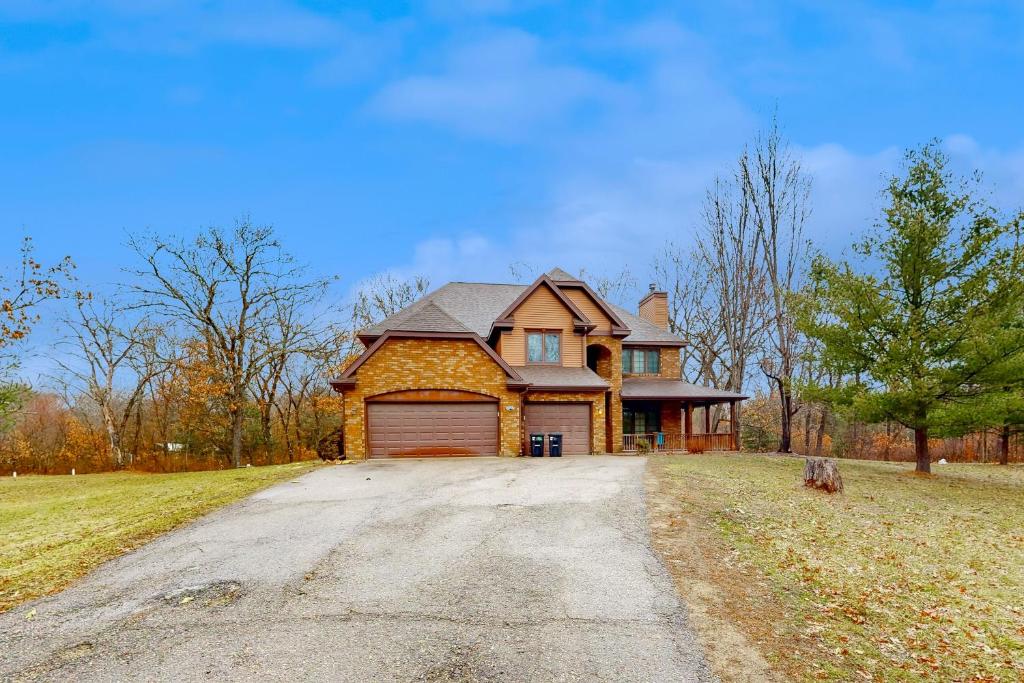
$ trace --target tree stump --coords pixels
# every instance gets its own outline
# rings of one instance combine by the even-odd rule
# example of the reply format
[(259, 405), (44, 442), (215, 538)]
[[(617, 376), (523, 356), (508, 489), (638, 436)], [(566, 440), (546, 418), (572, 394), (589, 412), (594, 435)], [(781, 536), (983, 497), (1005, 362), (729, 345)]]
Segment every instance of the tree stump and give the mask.
[(319, 440), (317, 447), (318, 456), (324, 461), (331, 460), (344, 460), (345, 458), (343, 451), (343, 427), (338, 427)]
[(836, 461), (823, 458), (806, 458), (803, 478), (805, 486), (819, 489), (830, 493), (843, 492), (843, 484)]

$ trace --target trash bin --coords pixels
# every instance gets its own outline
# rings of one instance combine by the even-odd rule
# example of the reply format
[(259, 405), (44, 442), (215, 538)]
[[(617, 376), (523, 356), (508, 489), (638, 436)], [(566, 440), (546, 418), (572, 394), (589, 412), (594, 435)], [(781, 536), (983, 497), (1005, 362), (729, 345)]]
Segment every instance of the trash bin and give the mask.
[(544, 434), (535, 433), (530, 435), (530, 456), (535, 457), (543, 457)]
[(548, 435), (549, 455), (551, 457), (560, 457), (562, 449), (562, 434), (558, 433), (553, 433)]

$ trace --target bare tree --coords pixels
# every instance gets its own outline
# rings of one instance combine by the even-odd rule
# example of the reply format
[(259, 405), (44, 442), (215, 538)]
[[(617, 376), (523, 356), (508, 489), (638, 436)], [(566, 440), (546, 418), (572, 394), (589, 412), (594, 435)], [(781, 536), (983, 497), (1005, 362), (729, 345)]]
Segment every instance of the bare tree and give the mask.
[(136, 410), (148, 383), (167, 367), (167, 362), (158, 358), (157, 347), (163, 332), (144, 316), (125, 323), (130, 316), (128, 308), (114, 298), (99, 303), (90, 296), (76, 296), (74, 313), (63, 321), (71, 336), (70, 362), (63, 360), (57, 361), (65, 372), (65, 380), (76, 385), (81, 394), (96, 406), (107, 437), (115, 467), (120, 468), (126, 464), (123, 447), (124, 435), (132, 415)]
[(761, 244), (767, 283), (770, 352), (762, 359), (761, 368), (777, 393), (781, 410), (781, 434), (778, 452), (791, 452), (791, 420), (799, 408), (794, 400), (793, 381), (799, 353), (800, 338), (792, 308), (792, 295), (800, 286), (807, 258), (807, 246), (803, 237), (803, 228), (810, 212), (810, 180), (803, 172), (801, 165), (782, 136), (777, 119), (773, 118), (770, 128), (756, 138), (751, 149), (744, 152), (739, 161), (739, 178), (749, 199), (751, 218)]
[(352, 311), (353, 328), (357, 331), (369, 327), (394, 314), (421, 298), (430, 288), (430, 280), (420, 274), (404, 280), (397, 278), (388, 272), (371, 278), (357, 292)]
[(249, 388), (275, 349), (261, 342), (266, 326), (274, 324), (280, 302), (325, 289), (326, 280), (306, 280), (305, 269), (283, 250), (270, 227), (253, 225), (245, 219), (228, 231), (213, 226), (191, 241), (166, 239), (153, 235), (130, 239), (129, 245), (145, 263), (135, 274), (138, 280), (134, 287), (147, 305), (194, 333), (205, 343), (210, 361), (216, 365), (225, 385), (225, 396), (230, 423), (230, 461), (236, 467), (241, 465), (244, 413)]
[(584, 267), (579, 270), (578, 278), (589, 283), (593, 288), (596, 294), (606, 301), (619, 305), (625, 304), (627, 299), (637, 290), (637, 280), (631, 273), (628, 267), (624, 267), (621, 271), (608, 275), (591, 275)]

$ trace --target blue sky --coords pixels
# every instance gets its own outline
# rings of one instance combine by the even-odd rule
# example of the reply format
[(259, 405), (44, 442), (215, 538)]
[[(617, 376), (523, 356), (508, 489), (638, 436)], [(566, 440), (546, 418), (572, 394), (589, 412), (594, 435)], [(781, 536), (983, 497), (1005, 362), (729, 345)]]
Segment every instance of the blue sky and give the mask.
[(94, 287), (123, 280), (125, 232), (147, 228), (183, 234), (249, 214), (255, 222), (275, 225), (288, 249), (318, 273), (340, 275), (343, 291), (376, 272), (426, 273), (436, 285), (451, 279), (509, 280), (509, 262), (611, 273), (625, 265), (644, 283), (652, 257), (665, 241), (691, 242), (703, 191), (775, 109), (814, 180), (814, 213), (807, 232), (819, 247), (836, 254), (877, 215), (882, 174), (893, 170), (903, 148), (942, 136), (959, 167), (983, 169), (999, 204), (1011, 210), (1024, 202), (1024, 4), (1012, 2), (792, 2), (576, 3), (487, 1), (403, 3), (126, 0), (0, 0), (0, 201), (1, 267), (11, 266), (18, 236), (32, 234), (44, 258), (72, 254), (84, 281)]

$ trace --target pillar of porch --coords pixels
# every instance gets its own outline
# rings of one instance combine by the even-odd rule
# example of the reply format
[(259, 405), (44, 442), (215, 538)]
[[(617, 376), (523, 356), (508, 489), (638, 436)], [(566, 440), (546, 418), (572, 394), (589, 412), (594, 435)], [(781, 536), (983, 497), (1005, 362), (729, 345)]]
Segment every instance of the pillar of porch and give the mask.
[(704, 404), (704, 434), (712, 434), (711, 423), (711, 402)]
[(737, 403), (736, 399), (729, 402), (730, 406), (730, 427), (732, 438), (732, 446), (733, 450), (740, 450), (740, 429)]
[(693, 432), (692, 417), (692, 404), (686, 401), (683, 405), (684, 422), (683, 437), (685, 446), (689, 438)]

